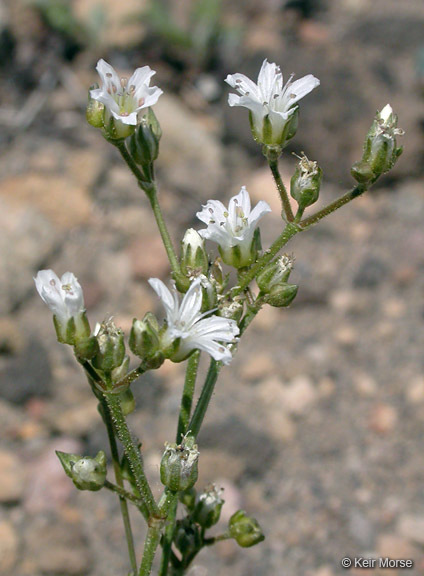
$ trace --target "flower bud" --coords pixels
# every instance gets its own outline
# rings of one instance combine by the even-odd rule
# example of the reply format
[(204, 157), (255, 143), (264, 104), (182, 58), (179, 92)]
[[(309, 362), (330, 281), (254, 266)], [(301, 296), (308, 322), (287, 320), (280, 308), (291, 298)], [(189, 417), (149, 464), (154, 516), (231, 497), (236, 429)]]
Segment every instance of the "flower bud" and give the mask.
[(297, 202), (299, 206), (299, 210), (303, 212), (303, 210), (317, 201), (320, 189), (322, 177), (322, 170), (317, 164), (317, 162), (311, 161), (303, 154), (297, 167), (294, 174), (291, 179), (290, 190), (291, 195)]
[[(104, 122), (105, 108), (104, 104), (92, 98), (89, 91), (88, 99), (88, 103), (86, 111), (86, 119), (90, 125), (96, 128), (101, 128), (104, 126)], [(90, 87), (90, 91), (99, 88), (97, 84)]]
[(192, 523), (188, 517), (181, 520), (177, 520), (174, 536), (174, 543), (177, 549), (179, 550), (183, 557), (189, 557), (196, 553), (202, 547), (202, 538), (199, 529), (196, 524)]
[(268, 294), (274, 286), (286, 283), (293, 267), (293, 258), (287, 254), (285, 254), (276, 260), (266, 265), (256, 278), (257, 283), (260, 289), (263, 293)]
[(130, 388), (129, 388), (123, 392), (119, 395), (119, 400), (123, 414), (126, 416), (130, 414), (135, 410), (136, 404), (134, 396)]
[(193, 436), (188, 436), (183, 438), (183, 440), (180, 445), (167, 443), (165, 451), (162, 457), (160, 468), (160, 475), (161, 481), (166, 487), (175, 492), (187, 490), (195, 485), (198, 477), (198, 461), (199, 453)]
[(179, 493), (179, 499), (182, 504), (190, 511), (194, 509), (196, 502), (196, 491), (194, 487)]
[(207, 274), (209, 266), (208, 256), (206, 252), (204, 239), (192, 227), (186, 231), (183, 239), (181, 243), (181, 269), (184, 274), (188, 276), (196, 276), (200, 274)]
[(99, 491), (104, 485), (107, 473), (106, 464), (106, 457), (104, 451), (99, 451), (95, 458), (87, 457), (55, 451), (66, 473), (72, 480), (75, 486), (80, 490)]
[(274, 307), (288, 307), (292, 302), (296, 296), (298, 289), (298, 285), (293, 285), (286, 283), (281, 283), (281, 284), (273, 286), (270, 291), (265, 298), (265, 302)]
[(99, 347), (99, 351), (92, 361), (94, 367), (105, 372), (110, 372), (121, 366), (125, 358), (125, 352), (124, 335), (121, 329), (116, 327), (112, 319), (109, 319), (102, 323), (97, 325), (95, 331)]
[(129, 339), (129, 347), (134, 354), (142, 359), (151, 357), (158, 351), (160, 346), (159, 325), (155, 316), (151, 312), (147, 312), (141, 321), (134, 318)]
[(135, 162), (143, 167), (152, 165), (157, 158), (159, 153), (159, 142), (162, 132), (158, 121), (152, 109), (150, 107), (147, 114), (143, 116), (139, 125), (134, 133), (129, 140), (129, 150), (131, 155)]
[(250, 547), (262, 542), (265, 538), (262, 532), (259, 524), (256, 519), (247, 515), (245, 511), (240, 510), (231, 516), (229, 523), (229, 532), (232, 538), (242, 547)]
[(217, 523), (220, 517), (221, 511), (224, 501), (221, 497), (222, 489), (217, 489), (215, 485), (213, 485), (200, 495), (195, 507), (193, 514), (193, 520), (202, 526), (202, 528), (209, 528)]
[(216, 309), (217, 305), (217, 295), (216, 284), (214, 281), (210, 281), (205, 275), (200, 275), (201, 284), (202, 288), (202, 303), (201, 312), (205, 312), (210, 311)]
[(374, 180), (382, 174), (390, 170), (394, 165), (402, 152), (402, 147), (397, 148), (396, 136), (400, 136), (404, 134), (403, 130), (397, 128), (398, 117), (393, 112), (391, 107), (388, 103), (376, 116), (367, 135), (364, 146), (363, 156), (361, 161), (354, 164), (351, 172), (353, 177), (360, 183), (366, 183)]

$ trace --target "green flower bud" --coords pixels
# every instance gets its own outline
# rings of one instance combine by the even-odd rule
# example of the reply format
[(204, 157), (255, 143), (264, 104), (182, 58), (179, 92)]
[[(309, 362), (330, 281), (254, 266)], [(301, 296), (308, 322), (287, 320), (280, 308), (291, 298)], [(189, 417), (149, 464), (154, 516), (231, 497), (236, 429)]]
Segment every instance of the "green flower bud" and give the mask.
[(268, 294), (274, 286), (285, 284), (289, 278), (293, 265), (293, 258), (287, 254), (285, 254), (276, 260), (266, 265), (256, 278), (257, 283), (261, 291)]
[(204, 528), (209, 528), (217, 523), (220, 517), (221, 511), (224, 501), (221, 497), (222, 489), (217, 489), (215, 485), (213, 485), (200, 495), (195, 507), (193, 514), (193, 520), (199, 524)]
[(199, 453), (193, 436), (188, 436), (183, 438), (183, 440), (180, 445), (167, 443), (165, 451), (162, 457), (160, 468), (160, 474), (161, 482), (171, 490), (175, 492), (187, 490), (195, 485), (198, 477), (198, 461)]
[(80, 490), (98, 491), (103, 487), (105, 482), (107, 473), (106, 462), (106, 457), (104, 451), (99, 451), (95, 458), (87, 457), (55, 451), (63, 467), (65, 472), (72, 480), (75, 486)]
[(351, 169), (351, 174), (354, 179), (360, 184), (364, 184), (369, 182), (375, 178), (375, 175), (370, 165), (365, 161), (362, 160), (354, 163)]
[(204, 239), (192, 227), (186, 231), (183, 239), (181, 243), (181, 269), (183, 273), (188, 276), (197, 276), (200, 274), (207, 274), (209, 266), (208, 256), (206, 252)]
[(95, 333), (99, 347), (99, 353), (93, 358), (92, 363), (94, 367), (105, 372), (109, 372), (121, 366), (125, 358), (125, 350), (124, 335), (121, 329), (116, 327), (112, 319), (110, 319), (96, 326)]
[(123, 392), (119, 396), (119, 400), (123, 414), (126, 416), (130, 414), (135, 410), (136, 404), (134, 396), (131, 390), (129, 388)]
[(90, 94), (91, 90), (98, 88), (98, 84), (94, 84), (96, 85), (91, 86), (88, 95), (88, 103), (86, 111), (86, 119), (90, 125), (96, 128), (103, 128), (104, 124), (105, 107), (104, 104), (92, 98)]
[(153, 110), (149, 108), (148, 112), (141, 120), (141, 122), (134, 133), (129, 140), (129, 150), (132, 157), (136, 163), (144, 167), (152, 165), (157, 158), (159, 153), (159, 141), (162, 134), (159, 124)]
[(189, 489), (181, 492), (179, 492), (179, 499), (182, 504), (190, 511), (194, 509), (196, 502), (196, 491), (194, 487), (193, 487)]
[[(121, 365), (120, 366), (113, 369), (111, 374), (112, 382), (117, 383), (125, 377), (129, 370), (129, 368), (130, 360), (128, 355), (125, 355), (124, 359)], [(122, 392), (124, 391), (123, 389)]]
[(188, 517), (181, 520), (177, 520), (174, 536), (174, 543), (177, 549), (179, 550), (183, 557), (189, 557), (196, 553), (202, 547), (202, 540), (200, 531), (197, 525), (192, 523)]
[(259, 524), (256, 519), (247, 515), (245, 511), (240, 510), (231, 516), (229, 523), (229, 532), (231, 536), (240, 546), (245, 548), (253, 546), (263, 541), (265, 537), (262, 532)]
[(97, 354), (99, 350), (97, 339), (94, 335), (89, 337), (76, 340), (74, 347), (74, 351), (78, 359), (85, 360), (89, 360), (93, 358)]
[(202, 304), (201, 311), (206, 312), (215, 309), (217, 306), (217, 294), (216, 285), (214, 281), (211, 282), (205, 275), (201, 275), (202, 297)]
[(292, 285), (285, 283), (273, 286), (270, 291), (265, 298), (265, 302), (274, 307), (287, 307), (291, 304), (295, 297), (297, 293), (298, 289), (298, 285)]
[(390, 170), (394, 165), (402, 152), (402, 147), (397, 148), (396, 136), (400, 136), (404, 134), (403, 130), (397, 128), (398, 117), (393, 112), (391, 107), (388, 103), (376, 116), (367, 135), (364, 146), (363, 156), (361, 161), (354, 164), (351, 172), (353, 177), (360, 183), (366, 183), (374, 180), (382, 174)]
[(159, 326), (157, 319), (151, 312), (147, 312), (142, 321), (134, 319), (129, 338), (129, 347), (134, 354), (142, 359), (153, 357), (158, 351), (160, 347)]
[(317, 164), (317, 162), (311, 161), (303, 154), (297, 167), (294, 174), (291, 179), (290, 190), (291, 195), (297, 202), (301, 211), (314, 203), (318, 200), (322, 177), (322, 170)]

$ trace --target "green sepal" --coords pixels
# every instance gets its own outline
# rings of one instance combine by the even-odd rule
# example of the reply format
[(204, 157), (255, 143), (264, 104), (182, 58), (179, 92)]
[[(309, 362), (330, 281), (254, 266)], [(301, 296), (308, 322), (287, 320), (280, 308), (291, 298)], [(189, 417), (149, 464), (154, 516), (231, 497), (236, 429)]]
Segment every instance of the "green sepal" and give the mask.
[(245, 548), (253, 546), (263, 541), (265, 538), (260, 526), (256, 519), (247, 515), (245, 511), (240, 510), (231, 516), (229, 523), (229, 531), (230, 535), (241, 547)]
[(285, 283), (281, 283), (283, 284), (273, 286), (270, 291), (264, 298), (265, 302), (274, 307), (288, 307), (292, 302), (297, 295), (298, 287), (297, 285), (292, 285)]
[(174, 492), (184, 491), (193, 487), (198, 479), (198, 461), (199, 453), (193, 436), (184, 437), (180, 445), (174, 444), (167, 444), (160, 465), (160, 476), (162, 484)]
[(55, 451), (63, 467), (65, 472), (71, 479), (76, 487), (80, 490), (98, 491), (103, 487), (106, 479), (107, 471), (107, 462), (105, 452), (99, 451), (95, 458), (87, 457), (82, 457), (78, 455), (65, 453), (65, 452)]

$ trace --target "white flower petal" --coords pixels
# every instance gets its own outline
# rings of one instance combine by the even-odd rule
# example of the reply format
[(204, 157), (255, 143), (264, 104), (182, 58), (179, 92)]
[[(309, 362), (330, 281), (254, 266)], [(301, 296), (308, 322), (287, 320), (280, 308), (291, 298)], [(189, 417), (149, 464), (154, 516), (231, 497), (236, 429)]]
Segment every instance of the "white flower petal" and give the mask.
[(197, 320), (202, 306), (202, 290), (200, 278), (196, 278), (191, 284), (181, 303), (179, 311), (179, 323), (183, 325), (185, 330), (189, 330)]
[(165, 308), (168, 322), (168, 324), (173, 324), (176, 314), (178, 314), (178, 301), (176, 306), (175, 296), (171, 294), (170, 290), (166, 286), (160, 279), (152, 278), (148, 280), (150, 285), (156, 293), (163, 303)]
[(320, 85), (320, 81), (315, 77), (313, 75), (309, 74), (295, 81), (291, 84), (289, 88), (290, 96), (290, 101), (292, 105), (297, 102), (311, 92), (315, 88)]

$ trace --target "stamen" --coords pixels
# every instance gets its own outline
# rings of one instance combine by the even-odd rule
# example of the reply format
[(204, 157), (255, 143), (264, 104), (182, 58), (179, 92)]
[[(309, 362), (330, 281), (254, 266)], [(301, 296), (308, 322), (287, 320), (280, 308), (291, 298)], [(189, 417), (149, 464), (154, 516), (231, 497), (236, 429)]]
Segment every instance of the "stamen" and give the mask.
[(145, 102), (145, 98), (143, 97), (138, 100), (138, 105), (139, 107), (143, 106)]
[(111, 78), (113, 77), (113, 74), (111, 72), (107, 72), (106, 75), (106, 77)]
[(56, 285), (56, 281), (53, 279), (51, 280), (49, 281), (51, 282), (49, 282), (51, 286), (55, 286)]
[(213, 210), (210, 206), (208, 209), (208, 210), (212, 215), (214, 211)]
[(121, 77), (120, 82), (121, 83), (121, 87), (125, 90), (126, 87), (128, 82), (128, 78), (124, 77)]

